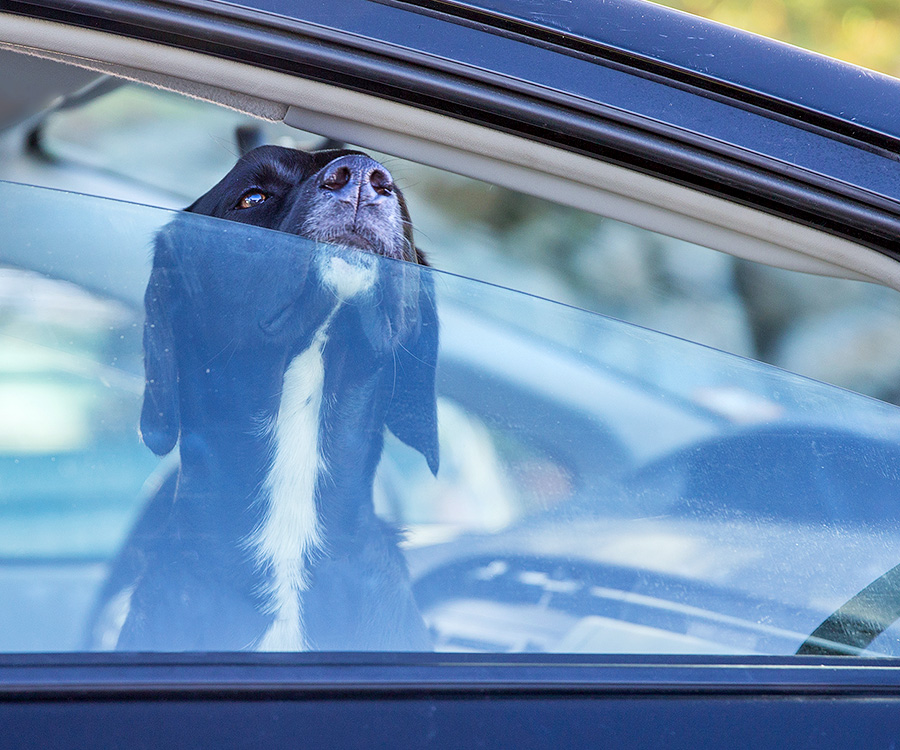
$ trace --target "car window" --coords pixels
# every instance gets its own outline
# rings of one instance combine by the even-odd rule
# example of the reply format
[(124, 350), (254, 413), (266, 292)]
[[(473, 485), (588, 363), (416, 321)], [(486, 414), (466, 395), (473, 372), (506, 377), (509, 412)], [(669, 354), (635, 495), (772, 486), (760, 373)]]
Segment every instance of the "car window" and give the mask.
[[(151, 384), (151, 425), (166, 410), (154, 358), (170, 354), (166, 330), (187, 336), (186, 359), (197, 360), (201, 382), (172, 381), (184, 409), (215, 409), (226, 386), (250, 409), (266, 363), (288, 351), (307, 351), (331, 313), (310, 313), (326, 291), (344, 290), (346, 316), (326, 334), (353, 362), (386, 350), (393, 375), (389, 404), (406, 416), (392, 422), (372, 491), (379, 516), (403, 532), (397, 541), (430, 642), (440, 651), (631, 653), (793, 653), (830, 614), (899, 562), (896, 501), (900, 411), (888, 403), (652, 329), (441, 271), (368, 255), (361, 267), (358, 253), (236, 223), (3, 182), (0, 333), (0, 478), (0, 596), (4, 601), (0, 651), (60, 651), (113, 648), (134, 601), (135, 581), (168, 543), (171, 526), (149, 512), (176, 470), (177, 453), (141, 419), (146, 367)], [(177, 492), (201, 498), (203, 524), (178, 526), (180, 550), (196, 550), (166, 572), (164, 583), (201, 569), (208, 538), (237, 521), (183, 478)], [(402, 352), (380, 337), (396, 289), (418, 294), (417, 328)], [(180, 459), (215, 466), (238, 477), (247, 454), (206, 455), (193, 423), (181, 426)], [(187, 606), (214, 639), (231, 627), (186, 583)], [(438, 447), (432, 454), (418, 425), (429, 422), (428, 390), (416, 381), (435, 377)], [(246, 381), (214, 379), (238, 366), (247, 339), (266, 343), (245, 367)], [(899, 642), (886, 621), (870, 653), (896, 654)], [(155, 635), (156, 650), (184, 650), (171, 625)], [(347, 289), (374, 277), (380, 290), (377, 305)], [(595, 245), (612, 254), (614, 235), (601, 235)], [(339, 601), (326, 613), (340, 634)], [(278, 425), (256, 424), (256, 438), (278, 430)], [(183, 512), (183, 505), (163, 507), (164, 518)], [(223, 432), (217, 451), (233, 444)]]
[[(900, 379), (900, 298), (895, 292), (866, 283), (801, 274), (766, 266), (614, 220), (395, 157), (374, 154), (388, 166), (412, 206), (417, 240), (435, 267), (604, 314), (764, 362), (885, 400), (897, 402)], [(183, 208), (216, 183), (233, 165), (241, 144), (273, 143), (309, 149), (329, 145), (324, 138), (279, 124), (253, 120), (228, 109), (142, 86), (126, 84), (86, 104), (51, 114), (40, 127), (40, 144), (59, 167), (77, 165), (125, 179), (109, 183), (104, 194), (174, 208)], [(55, 186), (52, 175), (41, 173), (40, 184)], [(136, 186), (143, 186), (145, 198), (135, 197)]]

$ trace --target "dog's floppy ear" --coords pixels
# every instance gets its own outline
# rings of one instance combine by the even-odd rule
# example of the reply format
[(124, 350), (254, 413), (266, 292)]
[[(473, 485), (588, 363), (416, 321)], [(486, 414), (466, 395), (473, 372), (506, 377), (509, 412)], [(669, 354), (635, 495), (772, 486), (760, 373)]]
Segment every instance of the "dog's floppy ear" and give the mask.
[(400, 190), (396, 190), (396, 195), (399, 205), (403, 222), (405, 246), (404, 259), (417, 264), (417, 265), (429, 267), (430, 265), (423, 251), (416, 245), (413, 230), (413, 228), (405, 198)]
[(396, 437), (423, 455), (432, 473), (436, 475), (439, 467), (439, 450), (435, 382), (439, 338), (433, 279), (430, 273), (419, 271), (418, 323), (409, 335), (399, 341), (394, 354), (394, 380), (385, 424)]
[(172, 269), (165, 266), (167, 235), (168, 226), (162, 230), (156, 241), (156, 250), (153, 267), (145, 294), (145, 318), (143, 336), (145, 375), (145, 387), (140, 426), (142, 440), (154, 453), (161, 456), (170, 452), (177, 442), (180, 428), (179, 402), (177, 368), (170, 305), (174, 302), (173, 297)]

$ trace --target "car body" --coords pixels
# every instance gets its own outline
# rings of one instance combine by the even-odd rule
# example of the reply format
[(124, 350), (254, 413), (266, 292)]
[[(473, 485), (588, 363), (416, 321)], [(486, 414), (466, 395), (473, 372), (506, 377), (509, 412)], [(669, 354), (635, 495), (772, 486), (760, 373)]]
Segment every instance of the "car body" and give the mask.
[[(638, 0), (552, 4), (504, 0), (385, 2), (7, 0), (0, 5), (0, 53), (9, 83), (0, 92), (0, 245), (3, 341), (0, 436), (3, 483), (0, 711), (9, 736), (56, 746), (178, 743), (278, 747), (296, 743), (471, 746), (853, 746), (895, 742), (900, 682), (897, 589), (900, 341), (896, 339), (900, 215), (898, 81)], [(434, 280), (442, 327), (438, 379), (442, 466), (435, 479), (414, 452), (389, 438), (376, 490), (380, 512), (408, 530), (404, 551), (437, 653), (114, 653), (117, 598), (132, 582), (110, 587), (117, 552), (174, 461), (156, 459), (136, 437), (143, 381), (140, 331), (153, 237), (228, 168), (241, 144), (281, 138), (329, 140), (373, 150), (404, 180), (411, 211), (436, 270), (415, 271)], [(210, 237), (311, 251), (301, 239), (197, 218)], [(112, 102), (127, 130), (104, 125)], [(215, 142), (215, 158), (200, 160), (204, 142)], [(221, 146), (238, 125), (238, 143)]]

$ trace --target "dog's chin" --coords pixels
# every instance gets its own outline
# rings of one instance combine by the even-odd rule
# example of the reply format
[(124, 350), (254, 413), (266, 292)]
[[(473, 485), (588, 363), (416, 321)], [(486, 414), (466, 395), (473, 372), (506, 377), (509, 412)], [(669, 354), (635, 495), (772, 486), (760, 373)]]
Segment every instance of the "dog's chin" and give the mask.
[(366, 236), (355, 233), (348, 233), (340, 235), (329, 240), (330, 244), (338, 245), (347, 248), (361, 251), (377, 255), (387, 256), (391, 257), (392, 253), (386, 252), (386, 248), (384, 244)]
[(370, 234), (353, 231), (330, 233), (328, 235), (314, 238), (319, 241), (334, 245), (375, 255), (396, 259), (403, 259), (404, 255), (401, 248), (397, 248), (393, 242), (389, 242), (382, 238)]

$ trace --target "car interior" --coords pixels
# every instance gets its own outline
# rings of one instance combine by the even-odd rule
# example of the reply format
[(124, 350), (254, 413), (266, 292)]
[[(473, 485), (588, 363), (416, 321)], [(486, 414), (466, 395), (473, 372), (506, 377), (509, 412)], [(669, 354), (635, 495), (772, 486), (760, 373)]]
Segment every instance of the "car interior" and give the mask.
[[(430, 256), (441, 302), (442, 358), (439, 380), (442, 468), (435, 480), (412, 451), (390, 436), (375, 492), (381, 514), (406, 528), (404, 545), (418, 600), (439, 651), (595, 653), (795, 653), (828, 614), (895, 566), (900, 519), (891, 502), (900, 432), (899, 270), (894, 260), (841, 238), (624, 167), (372, 95), (85, 30), (68, 29), (12, 18), (0, 43), (0, 185), (3, 238), (0, 264), (0, 580), (0, 651), (73, 651), (114, 648), (118, 592), (105, 589), (109, 567), (147, 499), (173, 469), (173, 459), (158, 460), (138, 441), (137, 418), (144, 381), (141, 354), (142, 301), (153, 234), (225, 173), (240, 154), (263, 142), (317, 149), (346, 143), (370, 152), (391, 168), (407, 196), (419, 240)], [(826, 643), (836, 653), (897, 655), (900, 637), (888, 612), (865, 644)], [(854, 555), (861, 564), (835, 574)]]

